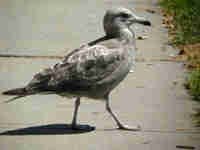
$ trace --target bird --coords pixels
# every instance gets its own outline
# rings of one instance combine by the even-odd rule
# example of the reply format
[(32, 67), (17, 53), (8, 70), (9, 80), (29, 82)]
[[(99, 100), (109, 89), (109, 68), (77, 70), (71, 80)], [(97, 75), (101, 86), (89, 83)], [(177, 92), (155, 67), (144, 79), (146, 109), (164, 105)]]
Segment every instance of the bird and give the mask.
[(103, 27), (106, 35), (79, 47), (66, 55), (62, 61), (35, 74), (28, 84), (23, 87), (7, 90), (1, 94), (6, 95), (16, 96), (13, 100), (23, 97), (38, 94), (55, 94), (63, 97), (75, 99), (75, 106), (71, 126), (73, 130), (80, 130), (80, 126), (78, 126), (77, 121), (78, 110), (81, 102), (81, 98), (84, 97), (90, 98), (96, 100), (100, 100), (105, 102), (105, 107), (107, 111), (111, 116), (120, 130), (131, 130), (136, 131), (141, 130), (141, 126), (128, 126), (121, 122), (112, 110), (110, 106), (110, 92), (118, 86), (121, 81), (123, 81), (135, 63), (135, 36), (134, 31), (130, 28), (133, 24), (137, 23), (150, 26), (151, 22), (145, 18), (137, 16), (129, 9), (122, 7), (115, 8), (111, 8), (107, 10), (103, 18)]

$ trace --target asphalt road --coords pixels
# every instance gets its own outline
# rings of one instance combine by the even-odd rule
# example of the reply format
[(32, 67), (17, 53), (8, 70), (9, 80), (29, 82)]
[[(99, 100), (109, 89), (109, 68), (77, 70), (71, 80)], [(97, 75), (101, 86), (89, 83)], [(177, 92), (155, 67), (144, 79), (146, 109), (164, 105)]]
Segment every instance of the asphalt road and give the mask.
[[(166, 61), (164, 62), (158, 61), (161, 59), (167, 59), (177, 54), (177, 50), (167, 44), (168, 40), (167, 30), (162, 27), (162, 16), (156, 0), (109, 0), (95, 1), (91, 0), (81, 1), (69, 1), (63, 0), (59, 1), (47, 0), (43, 1), (35, 0), (25, 1), (21, 0), (15, 1), (8, 0), (0, 2), (0, 17), (1, 21), (0, 36), (0, 54), (40, 56), (64, 56), (68, 51), (78, 47), (82, 44), (97, 38), (103, 35), (102, 24), (102, 18), (106, 9), (112, 6), (123, 6), (133, 10), (139, 15), (149, 18), (152, 23), (152, 27), (145, 27), (138, 25), (134, 26), (137, 36), (144, 35), (148, 35), (147, 39), (137, 41), (137, 57), (155, 60), (151, 62), (138, 62), (134, 73), (130, 73), (126, 79), (112, 92), (111, 99), (111, 106), (123, 122), (129, 125), (141, 125), (142, 132), (122, 131), (117, 130), (113, 120), (105, 110), (105, 106), (103, 102), (84, 99), (82, 101), (78, 118), (81, 125), (84, 124), (97, 127), (95, 130), (84, 132), (74, 132), (67, 127), (71, 122), (74, 105), (74, 101), (70, 99), (65, 99), (55, 95), (39, 96), (29, 96), (8, 104), (3, 102), (10, 98), (0, 94), (0, 149), (3, 150), (13, 149), (18, 150), (53, 150), (57, 149), (84, 150), (109, 150), (113, 149), (118, 150), (130, 150), (134, 149), (141, 150), (153, 150), (200, 149), (200, 131), (192, 125), (190, 116), (197, 105), (187, 93), (183, 86), (185, 75), (183, 63)], [(44, 68), (52, 65), (59, 61), (58, 59), (28, 58), (6, 58), (0, 57), (0, 92), (4, 91), (8, 89), (22, 86), (28, 82), (34, 74)], [(146, 9), (154, 10), (156, 13), (149, 13)]]

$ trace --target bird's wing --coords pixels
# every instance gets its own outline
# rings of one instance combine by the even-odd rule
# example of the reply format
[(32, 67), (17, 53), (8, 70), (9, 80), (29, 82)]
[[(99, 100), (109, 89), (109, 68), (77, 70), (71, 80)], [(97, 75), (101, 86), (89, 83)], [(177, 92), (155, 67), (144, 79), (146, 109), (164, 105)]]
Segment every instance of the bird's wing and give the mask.
[[(53, 91), (61, 90), (67, 86), (73, 86), (76, 90), (76, 87), (80, 88), (85, 89), (94, 85), (99, 81), (107, 77), (114, 71), (115, 71), (120, 64), (121, 60), (125, 58), (123, 56), (119, 48), (120, 46), (116, 44), (115, 45), (116, 41), (114, 41), (114, 46), (108, 45), (109, 42), (103, 42), (98, 45), (91, 46), (87, 45), (82, 46), (78, 49), (76, 49), (67, 55), (62, 62), (58, 63), (52, 67), (43, 70), (35, 75), (34, 76), (30, 83), (26, 86), (27, 90), (33, 90), (34, 92)], [(113, 43), (113, 39), (112, 41), (109, 43)]]
[(124, 59), (124, 58), (120, 50), (114, 49), (109, 49), (102, 45), (96, 45), (94, 46), (90, 46), (92, 47), (87, 46), (80, 50), (75, 52), (69, 56), (66, 57), (62, 63), (55, 65), (53, 69), (53, 73), (51, 74), (51, 78), (48, 83), (49, 87), (56, 90), (68, 86), (78, 87), (83, 89), (94, 85), (99, 81), (107, 77), (113, 72), (115, 71), (120, 64), (121, 60)]
[(56, 64), (52, 67), (44, 69), (34, 75), (32, 79), (25, 88), (26, 88), (27, 91), (31, 91), (35, 92), (39, 91), (37, 92), (47, 91), (49, 90), (49, 86), (48, 85), (52, 78), (54, 78), (56, 71), (59, 72), (58, 69), (58, 68), (62, 66), (61, 64), (66, 64), (67, 68), (68, 67), (71, 65), (67, 65), (68, 63), (67, 61), (69, 57), (70, 57), (76, 53), (84, 49), (87, 49), (85, 48), (89, 45), (82, 45), (80, 48), (76, 49), (75, 50), (70, 52), (64, 59), (61, 63), (58, 63)]
[(46, 91), (48, 88), (47, 89), (48, 85), (49, 80), (50, 82), (51, 77), (53, 74), (53, 69), (51, 68), (47, 68), (35, 74), (32, 79), (29, 83), (25, 88), (28, 92), (38, 93), (39, 92)]

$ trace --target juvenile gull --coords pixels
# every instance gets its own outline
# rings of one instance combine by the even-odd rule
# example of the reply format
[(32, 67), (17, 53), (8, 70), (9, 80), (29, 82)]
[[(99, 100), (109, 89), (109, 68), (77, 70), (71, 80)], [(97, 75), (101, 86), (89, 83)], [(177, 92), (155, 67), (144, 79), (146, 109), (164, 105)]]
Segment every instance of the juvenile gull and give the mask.
[(91, 42), (73, 51), (66, 56), (62, 62), (57, 64), (50, 68), (45, 69), (35, 75), (31, 81), (23, 88), (12, 89), (8, 91), (3, 92), (3, 94), (8, 95), (16, 95), (16, 99), (22, 97), (37, 94), (55, 94), (66, 97), (76, 97), (74, 113), (72, 123), (72, 129), (79, 129), (76, 120), (81, 97), (86, 97), (96, 99), (104, 100), (106, 104), (106, 109), (115, 121), (119, 129), (130, 130), (136, 131), (141, 129), (138, 126), (134, 127), (129, 127), (121, 123), (117, 118), (116, 114), (113, 113), (109, 105), (109, 97), (110, 93), (127, 75), (134, 64), (135, 60), (135, 37), (134, 32), (130, 30), (130, 26), (134, 23), (139, 23), (145, 25), (150, 25), (149, 21), (143, 18), (139, 17), (134, 14), (129, 10), (125, 8), (112, 8), (107, 11), (104, 17), (103, 24), (106, 35), (101, 38)]

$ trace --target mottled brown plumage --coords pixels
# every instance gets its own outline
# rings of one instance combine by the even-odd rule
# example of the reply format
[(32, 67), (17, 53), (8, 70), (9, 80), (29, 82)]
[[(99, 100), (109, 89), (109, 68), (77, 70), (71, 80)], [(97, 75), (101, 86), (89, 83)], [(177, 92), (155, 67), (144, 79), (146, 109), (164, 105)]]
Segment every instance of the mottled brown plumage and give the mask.
[[(129, 26), (132, 24), (137, 22), (146, 25), (150, 25), (150, 22), (142, 18), (135, 16), (130, 10), (123, 8), (109, 9), (104, 17), (104, 28), (106, 35), (101, 38), (84, 45), (68, 54), (63, 61), (57, 64), (50, 68), (45, 69), (35, 75), (29, 84), (23, 88), (11, 90), (4, 92), (4, 94), (11, 95), (17, 95), (20, 97), (29, 95), (34, 94), (46, 93), (47, 94), (51, 93), (56, 94), (67, 97), (77, 97), (75, 108), (74, 117), (72, 123), (72, 127), (77, 130), (76, 120), (79, 104), (80, 106), (80, 97), (87, 97), (95, 99), (101, 99), (106, 101), (106, 108), (111, 115), (114, 119), (120, 129), (130, 129), (122, 124), (117, 118), (115, 114), (111, 110), (109, 103), (109, 95), (112, 90), (124, 79), (130, 70), (132, 66), (135, 61), (135, 37), (134, 32), (130, 30)], [(133, 128), (133, 130), (137, 130), (140, 128)]]

